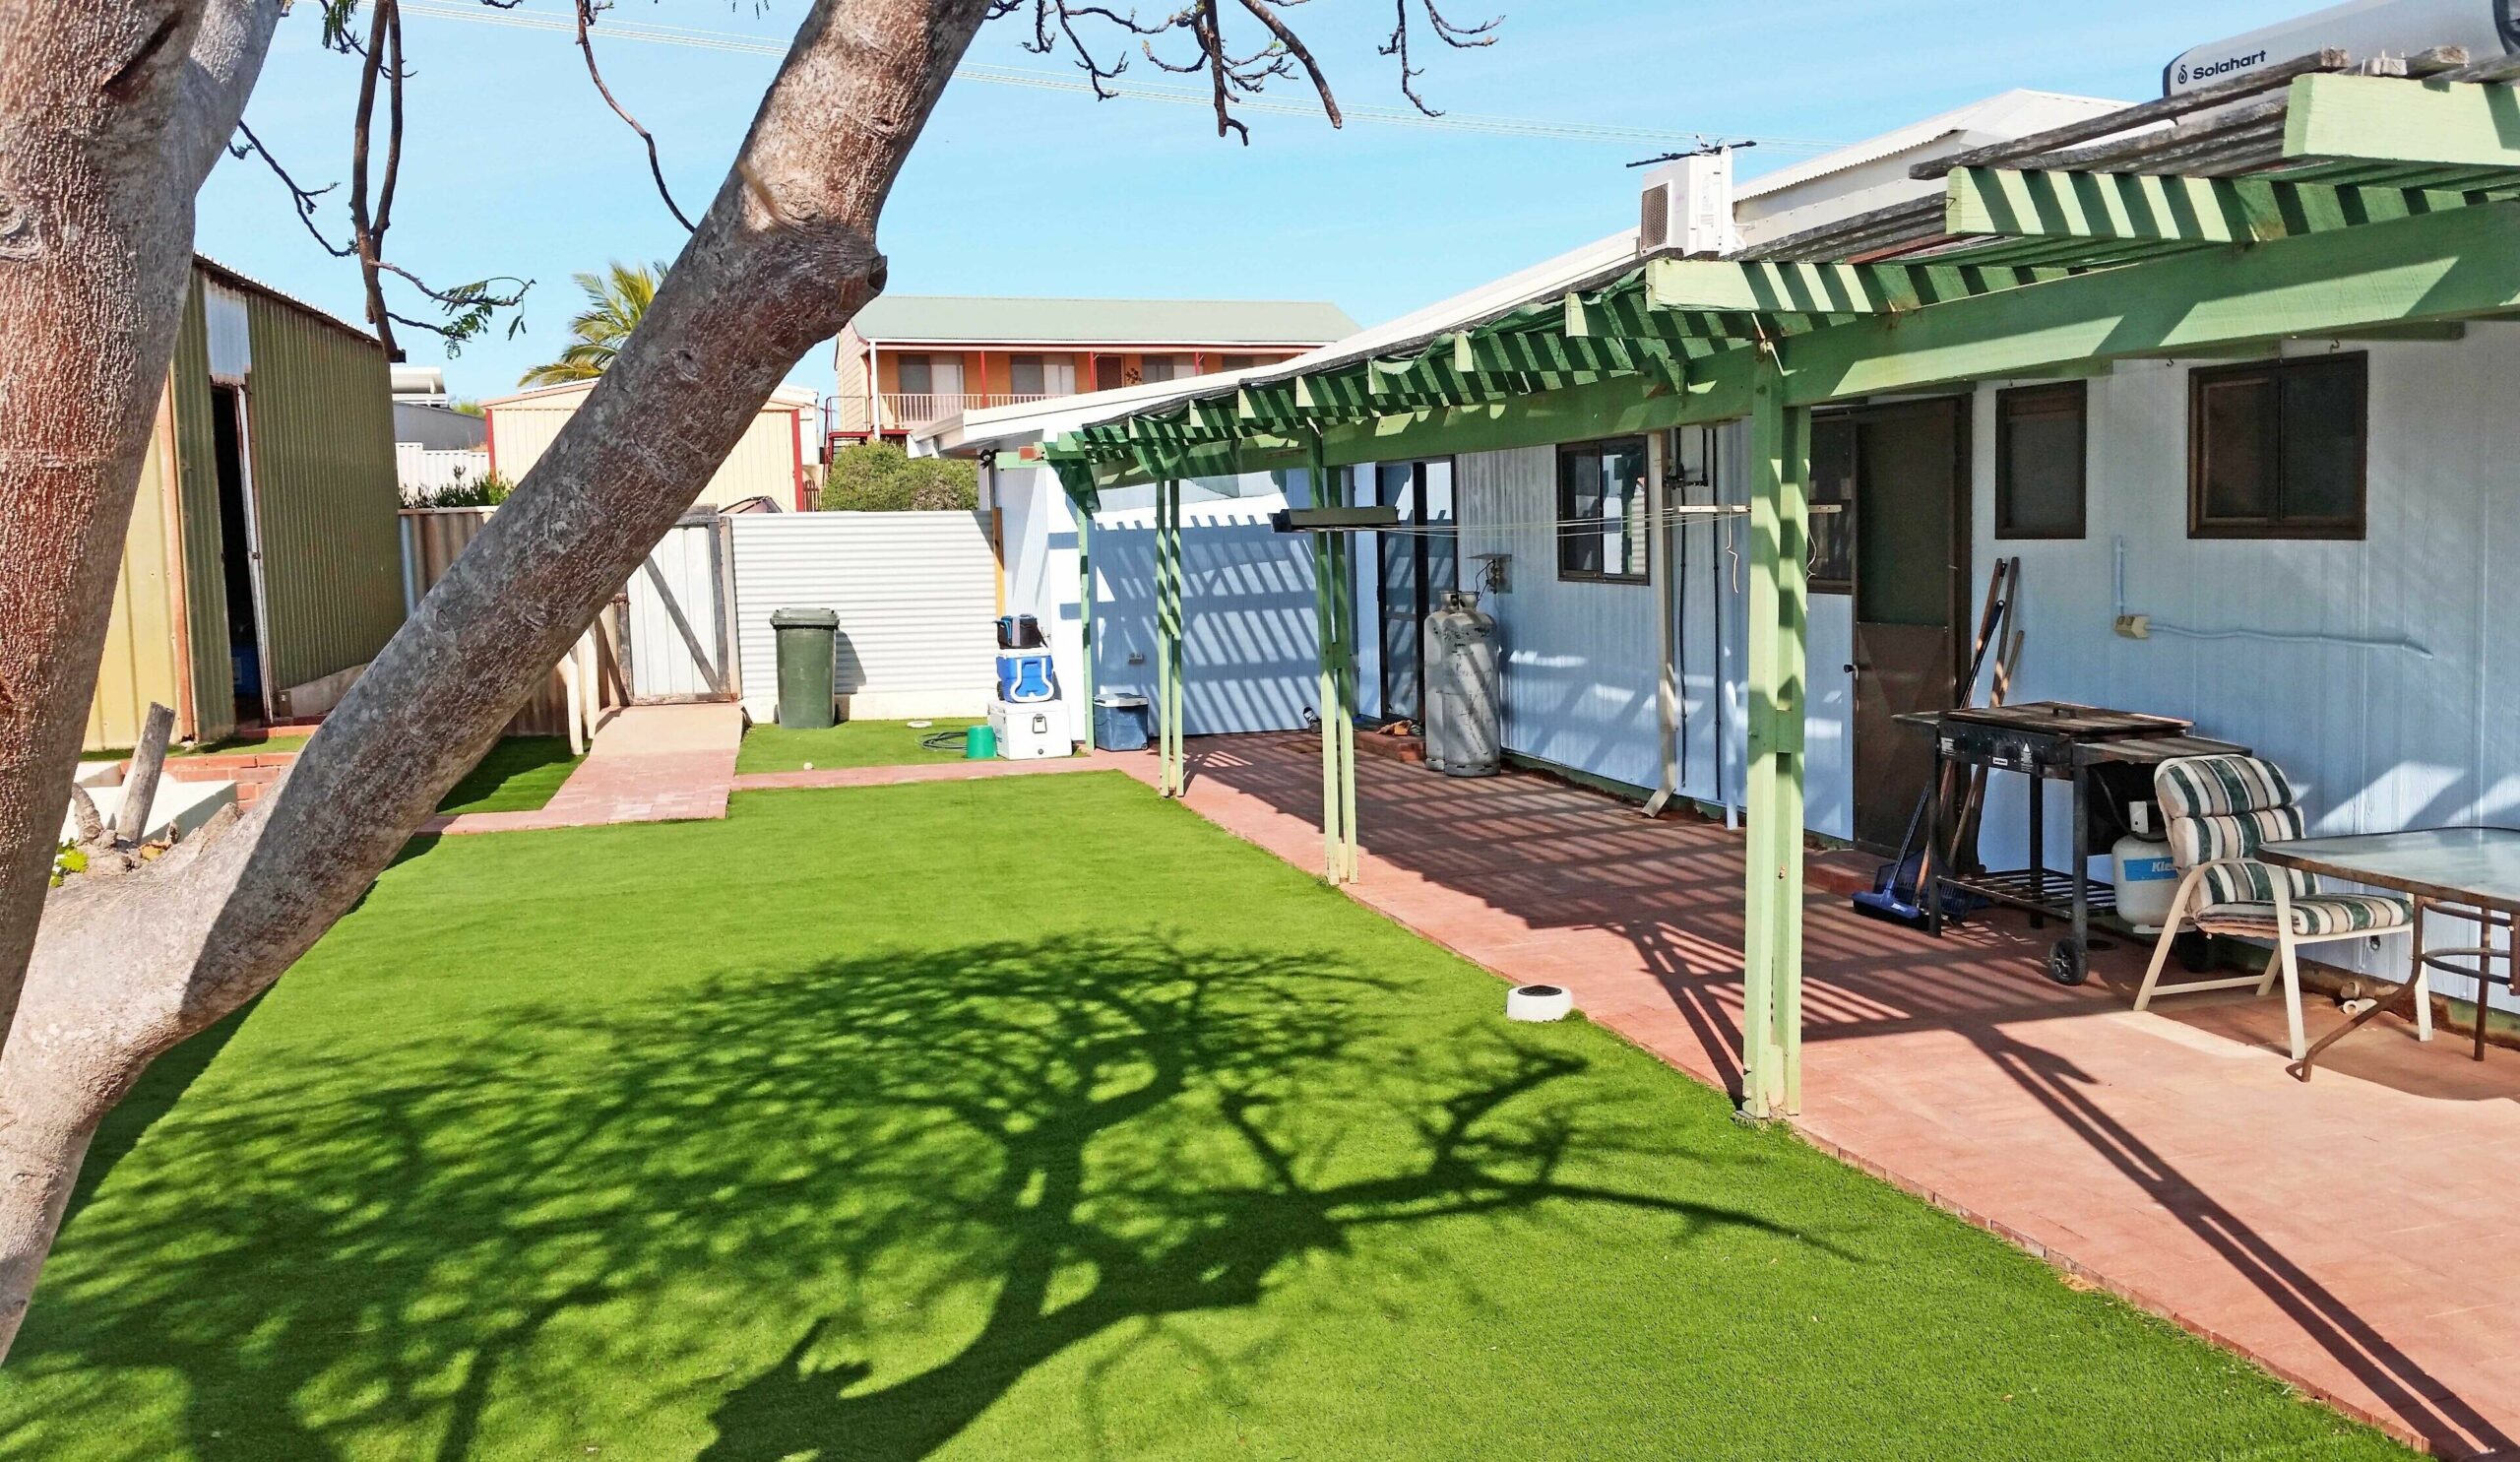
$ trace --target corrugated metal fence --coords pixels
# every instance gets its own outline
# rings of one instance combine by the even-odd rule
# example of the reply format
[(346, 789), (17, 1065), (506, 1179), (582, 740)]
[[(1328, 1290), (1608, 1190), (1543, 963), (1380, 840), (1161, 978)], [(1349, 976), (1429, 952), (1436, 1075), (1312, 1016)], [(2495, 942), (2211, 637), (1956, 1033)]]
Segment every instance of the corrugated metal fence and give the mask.
[(852, 716), (872, 719), (984, 715), (994, 676), (996, 565), (982, 515), (963, 512), (831, 513), (731, 515), (738, 649), (744, 706), (755, 721), (770, 721), (776, 708), (776, 651), (769, 615), (783, 607), (825, 607), (840, 615), (835, 685)]
[[(601, 711), (630, 703), (624, 665), (623, 604), (618, 599), (601, 614), (568, 661), (556, 667), (510, 723), (507, 735), (563, 735), (572, 732), (573, 680), (593, 691), (586, 709), (587, 725), (599, 724)], [(495, 509), (483, 508), (405, 509), (400, 515), (403, 581), (407, 611), (415, 611), (420, 601), (445, 574), (466, 545), (485, 527)]]

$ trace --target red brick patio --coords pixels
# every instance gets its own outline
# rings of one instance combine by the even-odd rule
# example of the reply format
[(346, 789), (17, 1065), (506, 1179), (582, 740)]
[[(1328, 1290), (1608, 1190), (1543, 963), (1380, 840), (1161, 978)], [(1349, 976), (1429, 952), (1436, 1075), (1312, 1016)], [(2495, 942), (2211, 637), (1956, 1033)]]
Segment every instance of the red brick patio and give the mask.
[[(2127, 945), (2094, 955), (2094, 983), (2068, 990), (2037, 973), (2046, 938), (2017, 924), (1978, 925), (1943, 941), (1858, 917), (1834, 894), (1807, 905), (1803, 1134), (1828, 1150), (2048, 1258), (2062, 1268), (2245, 1354), (2305, 1390), (2449, 1457), (2520, 1452), (2520, 1052), (2493, 1049), (2479, 1066), (2454, 1034), (2423, 1047), (2400, 1022), (2346, 1041), (2308, 1086), (2285, 1074), (2280, 1002), (2220, 995), (2185, 997), (2139, 1016), (2126, 1007), (2147, 951)], [(1357, 899), (1506, 978), (1567, 985), (1588, 1016), (1705, 1081), (1737, 1090), (1741, 871), (1738, 836), (1698, 820), (1643, 821), (1629, 805), (1532, 775), (1458, 782), (1392, 759), (1359, 759), (1363, 871)], [(1306, 869), (1320, 863), (1318, 741), (1303, 737), (1243, 737), (1191, 744), (1189, 807)], [(2343, 1017), (2313, 996), (2312, 1038)], [(1125, 763), (1152, 782), (1152, 757)]]

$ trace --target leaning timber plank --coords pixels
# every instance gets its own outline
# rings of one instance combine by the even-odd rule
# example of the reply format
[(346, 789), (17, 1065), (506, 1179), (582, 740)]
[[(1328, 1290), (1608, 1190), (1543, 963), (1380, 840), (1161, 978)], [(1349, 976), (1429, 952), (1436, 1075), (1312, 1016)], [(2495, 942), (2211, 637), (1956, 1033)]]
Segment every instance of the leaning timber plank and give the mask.
[(1910, 175), (1920, 179), (1938, 179), (1956, 167), (1993, 165), (2217, 107), (2231, 101), (2269, 91), (2314, 73), (2337, 71), (2351, 62), (2343, 50), (2328, 48), (2254, 71), (2234, 79), (2037, 134), (1915, 164)]
[(2303, 76), (2292, 83), (2284, 143), (2285, 157), (2520, 167), (2520, 95), (2510, 83), (2443, 84), (2345, 76)]

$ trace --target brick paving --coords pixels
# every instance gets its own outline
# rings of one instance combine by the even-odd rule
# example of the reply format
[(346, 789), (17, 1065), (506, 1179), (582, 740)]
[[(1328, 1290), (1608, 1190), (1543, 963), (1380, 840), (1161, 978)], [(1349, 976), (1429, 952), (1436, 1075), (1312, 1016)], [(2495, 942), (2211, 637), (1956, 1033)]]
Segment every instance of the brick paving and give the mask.
[(808, 789), (850, 788), (992, 779), (1003, 777), (1106, 770), (1128, 770), (1149, 759), (1149, 753), (1099, 753), (1060, 759), (1013, 761), (1001, 760), (943, 762), (891, 766), (832, 768), (735, 775), (732, 790), (739, 792)]
[(622, 711), (598, 731), (585, 758), (542, 808), (529, 811), (474, 812), (435, 817), (423, 826), (423, 832), (457, 834), (536, 830), (606, 824), (724, 818), (743, 728), (742, 710), (733, 704), (635, 706)]
[[(2149, 950), (2129, 942), (2095, 954), (2092, 984), (2060, 988), (2038, 973), (2048, 933), (2008, 920), (1978, 922), (1942, 941), (1854, 915), (1838, 893), (1807, 903), (1804, 1109), (1796, 1125), (1813, 1143), (2254, 1361), (2311, 1394), (2447, 1457), (2520, 1455), (2520, 1054), (2498, 1048), (2474, 1064), (2454, 1032), (2421, 1046), (2406, 1023), (2384, 1022), (2340, 1045), (2307, 1086), (2285, 1073), (2281, 1002), (2240, 992), (2168, 999), (2141, 1016), (2127, 1008)], [(1532, 775), (1461, 782), (1378, 756), (1358, 762), (1363, 903), (1506, 978), (1566, 985), (1588, 1016), (1699, 1079), (1737, 1093), (1742, 872), (1738, 836), (1695, 819), (1643, 820), (1627, 804)], [(1187, 805), (1227, 829), (1308, 869), (1320, 862), (1317, 739), (1294, 736), (1193, 742)], [(2311, 1037), (2344, 1019), (2326, 1000), (2310, 999)], [(1133, 776), (1154, 781), (1151, 758), (1117, 759)]]

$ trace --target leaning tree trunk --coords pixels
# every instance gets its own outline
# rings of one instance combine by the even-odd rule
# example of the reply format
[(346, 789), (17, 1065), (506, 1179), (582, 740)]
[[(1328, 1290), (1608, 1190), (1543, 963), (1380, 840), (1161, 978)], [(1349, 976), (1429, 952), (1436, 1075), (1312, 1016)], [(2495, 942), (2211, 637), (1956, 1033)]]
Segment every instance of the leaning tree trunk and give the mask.
[(189, 277), (195, 194), (236, 122), (280, 13), (279, 0), (147, 0), (121, 5), (0, 0), (0, 1032), (15, 1008), (94, 689), (116, 567)]
[(789, 367), (813, 345), (834, 335), (884, 283), (874, 232), (883, 199), (990, 0), (820, 0), (806, 19), (721, 190), (634, 334), (571, 422), (311, 739), (284, 786), (230, 831), (121, 878), (72, 881), (47, 911), (30, 963), (19, 1017), (0, 1055), (0, 1348), (15, 1334), (94, 1126), (154, 1057), (267, 988), (365, 889), (706, 483)]

